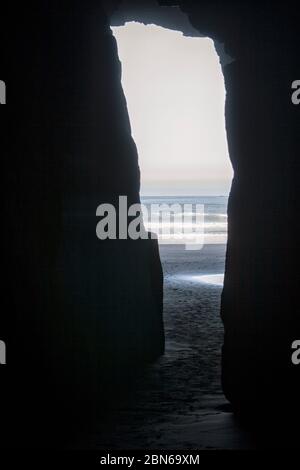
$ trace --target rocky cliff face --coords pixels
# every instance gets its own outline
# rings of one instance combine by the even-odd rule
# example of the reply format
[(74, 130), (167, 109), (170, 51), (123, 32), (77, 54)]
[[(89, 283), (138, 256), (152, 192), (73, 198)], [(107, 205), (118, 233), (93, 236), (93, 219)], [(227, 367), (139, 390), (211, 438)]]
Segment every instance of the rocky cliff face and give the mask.
[(223, 386), (225, 394), (237, 409), (250, 414), (255, 410), (273, 413), (274, 405), (283, 400), (285, 412), (289, 404), (293, 410), (296, 405), (296, 395), (299, 391), (299, 372), (291, 361), (291, 345), (300, 332), (300, 322), (297, 306), (297, 247), (294, 219), (297, 212), (296, 177), (298, 166), (296, 156), (299, 151), (299, 110), (291, 102), (291, 84), (299, 74), (299, 62), (295, 54), (299, 44), (296, 21), (291, 15), (291, 5), (264, 2), (239, 5), (233, 2), (221, 6), (219, 2), (193, 6), (191, 2), (182, 2), (182, 6), (188, 12), (192, 25), (224, 44), (225, 48), (234, 61), (223, 68), (227, 95), (226, 104), (226, 124), (230, 156), (235, 174), (229, 201), (229, 237), (224, 288), (221, 312), (225, 328), (225, 337), (223, 349)]
[[(1, 333), (8, 343), (7, 398), (12, 405), (8, 411), (8, 427), (14, 433), (14, 418), (28, 423), (28, 413), (42, 422), (37, 425), (44, 427), (62, 405), (62, 415), (78, 417), (80, 406), (86, 418), (93, 395), (101, 402), (103, 386), (113, 379), (116, 383), (119, 372), (131, 374), (133, 370), (163, 354), (164, 340), (162, 316), (162, 273), (156, 241), (100, 241), (96, 235), (96, 209), (102, 203), (117, 203), (119, 195), (127, 195), (129, 203), (139, 202), (139, 173), (136, 148), (131, 135), (126, 103), (120, 81), (120, 67), (115, 40), (111, 33), (107, 19), (99, 2), (66, 2), (62, 8), (58, 2), (36, 2), (36, 8), (18, 10), (17, 17), (22, 19), (16, 38), (7, 37), (10, 47), (6, 65), (6, 80), (9, 98), (5, 123), (11, 134), (6, 147), (5, 215), (6, 235), (4, 259), (5, 281), (4, 298), (6, 317)], [(41, 417), (36, 411), (41, 408), (46, 409)]]

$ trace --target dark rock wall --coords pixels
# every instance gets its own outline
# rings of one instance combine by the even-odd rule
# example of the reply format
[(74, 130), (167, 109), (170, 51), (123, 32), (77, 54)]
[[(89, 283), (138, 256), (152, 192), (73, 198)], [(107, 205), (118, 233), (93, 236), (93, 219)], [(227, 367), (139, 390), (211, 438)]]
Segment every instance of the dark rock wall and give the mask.
[(294, 340), (300, 336), (300, 323), (297, 296), (297, 270), (298, 264), (296, 224), (297, 220), (297, 185), (299, 142), (299, 110), (291, 101), (291, 83), (300, 76), (298, 27), (291, 3), (265, 2), (229, 2), (225, 5), (218, 2), (199, 2), (196, 7), (192, 2), (182, 2), (191, 19), (193, 25), (210, 36), (225, 44), (225, 49), (235, 60), (223, 69), (227, 94), (226, 103), (226, 122), (230, 156), (235, 174), (229, 201), (229, 236), (225, 282), (222, 301), (222, 316), (225, 328), (225, 338), (223, 350), (223, 386), (225, 394), (237, 409), (251, 412), (260, 407), (265, 413), (274, 411), (274, 404), (283, 403), (284, 413), (289, 407), (295, 411), (299, 389), (299, 372), (291, 361), (291, 346)]
[(26, 433), (22, 424), (35, 419), (42, 420), (41, 426), (49, 428), (48, 422), (62, 404), (64, 416), (79, 414), (80, 406), (84, 415), (93, 395), (101, 403), (102, 389), (112, 378), (116, 381), (121, 368), (131, 374), (133, 369), (158, 357), (165, 350), (162, 317), (162, 271), (155, 241), (139, 241), (101, 242), (96, 236), (96, 208), (103, 202), (117, 203), (119, 195), (127, 195), (129, 203), (139, 202), (139, 172), (136, 147), (131, 137), (126, 103), (120, 80), (120, 67), (116, 45), (100, 2), (43, 2), (8, 12), (14, 28), (6, 31), (5, 40), (9, 47), (2, 63), (7, 87), (7, 106), (1, 108), (5, 142), (4, 220), (3, 289), (4, 314), (1, 320), (1, 338), (6, 340), (8, 363), (6, 376), (9, 427), (13, 436), (16, 426), (21, 426), (26, 442)]

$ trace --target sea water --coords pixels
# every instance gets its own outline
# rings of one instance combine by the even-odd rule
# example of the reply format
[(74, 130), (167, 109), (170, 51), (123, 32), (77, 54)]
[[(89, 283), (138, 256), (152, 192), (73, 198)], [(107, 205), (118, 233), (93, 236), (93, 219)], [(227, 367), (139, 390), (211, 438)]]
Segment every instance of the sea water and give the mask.
[[(174, 205), (189, 206), (193, 207), (192, 211), (195, 216), (197, 206), (201, 208), (204, 212), (203, 224), (204, 236), (204, 244), (225, 244), (227, 241), (227, 212), (228, 196), (145, 196), (141, 198), (142, 205), (143, 203), (149, 212), (157, 210), (157, 206), (166, 205), (170, 206)], [(159, 228), (150, 221), (146, 229), (158, 234)], [(184, 217), (182, 219), (183, 223), (189, 224), (185, 229), (185, 233), (189, 233), (189, 229), (194, 229), (191, 226), (190, 221), (185, 222)], [(175, 220), (161, 222), (165, 225), (177, 223)]]

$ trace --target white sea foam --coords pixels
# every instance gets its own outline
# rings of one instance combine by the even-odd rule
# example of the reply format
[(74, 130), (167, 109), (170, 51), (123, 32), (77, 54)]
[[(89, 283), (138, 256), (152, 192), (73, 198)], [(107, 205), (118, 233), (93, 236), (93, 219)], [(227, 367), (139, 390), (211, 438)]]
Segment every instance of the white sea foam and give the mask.
[[(203, 244), (227, 244), (227, 206), (228, 198), (219, 196), (203, 197), (198, 196), (192, 197), (179, 197), (164, 197), (148, 197), (142, 199), (142, 203), (146, 206), (148, 211), (152, 211), (154, 207), (152, 222), (150, 218), (148, 223), (144, 220), (146, 230), (157, 234), (159, 242), (164, 243), (167, 239), (166, 234), (172, 233), (183, 232), (186, 240), (193, 238), (193, 232), (196, 229), (203, 232)], [(175, 213), (168, 219), (164, 219), (161, 214), (155, 207), (164, 204), (170, 204), (185, 205), (189, 204), (196, 208), (197, 204), (203, 206), (204, 212), (198, 214), (196, 210), (193, 212), (189, 211), (177, 214)], [(196, 216), (198, 216), (196, 225)]]

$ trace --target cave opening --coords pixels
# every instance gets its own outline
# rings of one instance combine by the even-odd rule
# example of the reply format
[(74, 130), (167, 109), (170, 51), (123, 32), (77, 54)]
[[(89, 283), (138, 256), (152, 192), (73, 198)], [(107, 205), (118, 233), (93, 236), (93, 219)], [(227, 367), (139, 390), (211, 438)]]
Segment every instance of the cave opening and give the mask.
[[(121, 64), (121, 81), (127, 104), (132, 136), (137, 146), (141, 179), (141, 199), (150, 214), (154, 205), (155, 219), (146, 222), (146, 229), (157, 233), (160, 245), (169, 245), (168, 239), (161, 234), (173, 230), (175, 225), (182, 227), (186, 222), (178, 218), (178, 214), (165, 221), (160, 212), (160, 208), (180, 204), (184, 210), (188, 203), (192, 211), (201, 204), (203, 208), (203, 245), (225, 245), (227, 240), (227, 201), (232, 179), (232, 169), (229, 158), (225, 125), (225, 102), (226, 94), (221, 64), (213, 40), (206, 37), (195, 37), (185, 36), (182, 32), (151, 24), (143, 24), (132, 20), (120, 26), (113, 26), (112, 30), (117, 42), (118, 54)], [(190, 272), (190, 280), (221, 286), (224, 275), (224, 264), (220, 272)], [(194, 227), (189, 218), (184, 229), (192, 232)]]
[[(164, 318), (166, 338), (166, 353), (157, 367), (168, 383), (163, 393), (161, 381), (152, 383), (152, 387), (158, 387), (161, 393), (185, 397), (187, 392), (184, 384), (188, 382), (191, 396), (196, 389), (197, 397), (193, 406), (195, 413), (204, 394), (211, 394), (218, 401), (223, 399), (220, 383), (221, 346), (223, 341), (223, 328), (220, 316), (220, 306), (224, 275), (227, 234), (227, 205), (232, 176), (232, 169), (228, 153), (225, 123), (225, 87), (221, 64), (212, 39), (205, 37), (188, 37), (178, 31), (151, 24), (146, 25), (136, 22), (129, 22), (112, 28), (118, 47), (118, 54), (121, 65), (121, 81), (127, 104), (132, 136), (137, 147), (141, 177), (141, 201), (148, 208), (175, 205), (203, 208), (203, 246), (198, 250), (188, 249), (179, 242), (171, 244), (160, 236), (161, 227), (149, 224), (146, 228), (158, 234), (161, 258), (164, 274)], [(164, 401), (171, 406), (173, 397), (166, 396)], [(166, 223), (176, 225), (176, 215)], [(165, 221), (163, 216), (160, 220), (163, 226)]]

